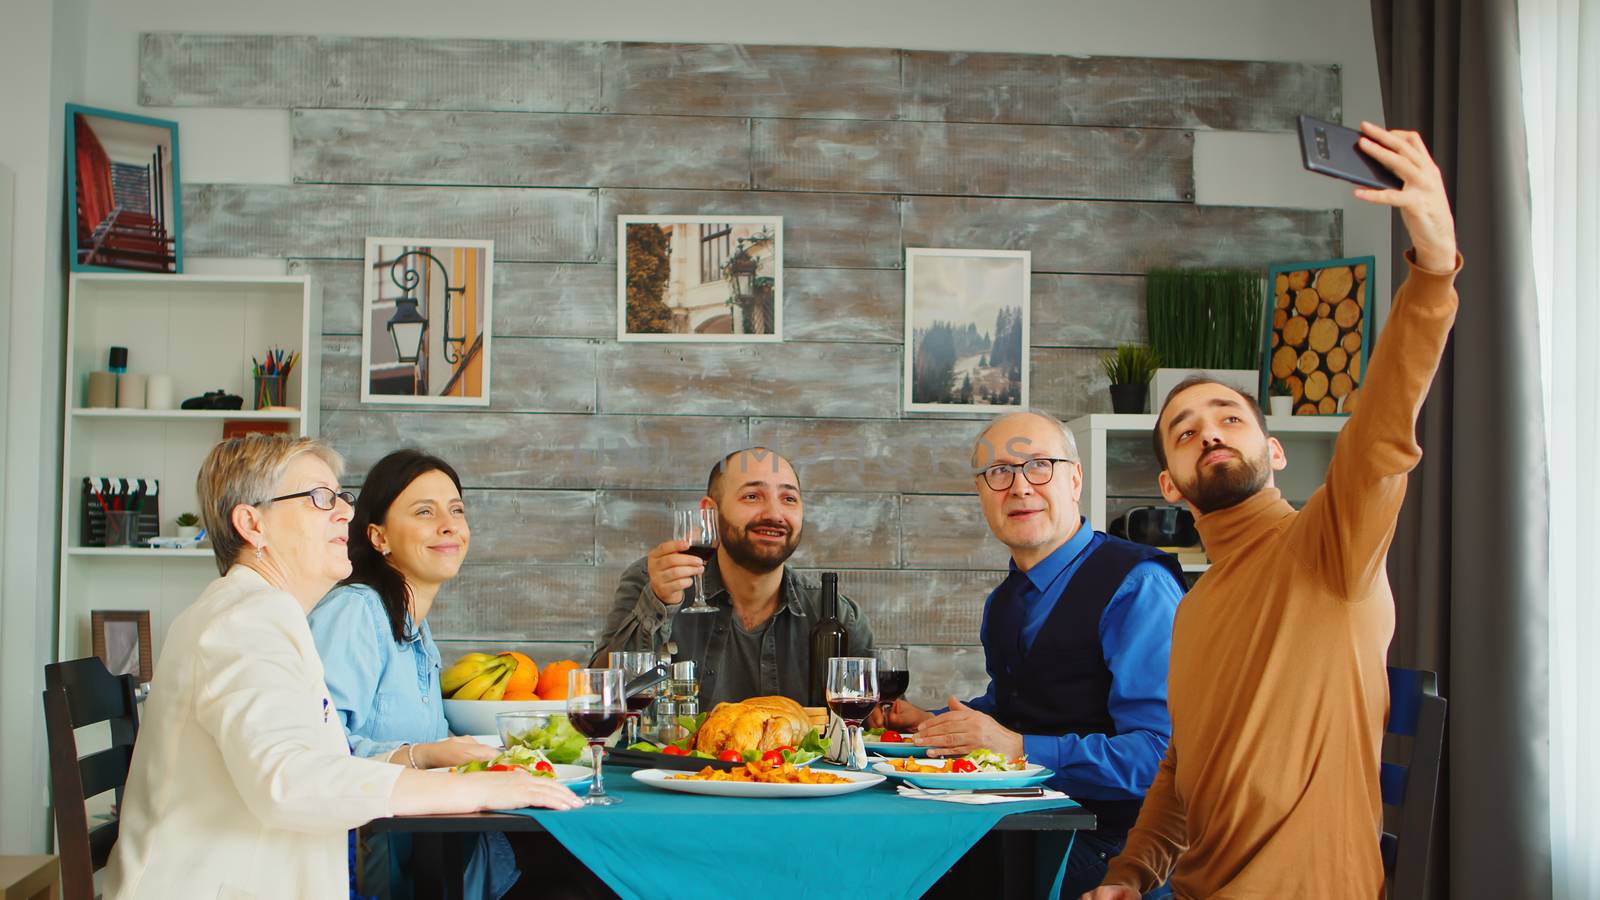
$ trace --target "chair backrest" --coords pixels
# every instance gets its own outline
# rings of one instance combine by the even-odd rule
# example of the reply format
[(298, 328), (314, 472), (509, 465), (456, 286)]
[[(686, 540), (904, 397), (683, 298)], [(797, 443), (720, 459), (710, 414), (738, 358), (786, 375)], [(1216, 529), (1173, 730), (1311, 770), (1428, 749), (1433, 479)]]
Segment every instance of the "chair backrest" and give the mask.
[[(51, 786), (61, 870), (63, 895), (67, 900), (94, 900), (93, 873), (105, 865), (118, 835), (118, 818), (91, 828), (85, 800), (113, 790), (119, 813), (138, 727), (134, 675), (112, 676), (97, 656), (45, 666), (46, 686), (43, 697), (49, 753)], [(103, 722), (110, 723), (112, 747), (79, 759), (74, 729)]]
[[(1405, 763), (1382, 762), (1380, 780), (1383, 806), (1396, 810), (1397, 832), (1383, 831), (1381, 845), (1385, 869), (1390, 882), (1391, 898), (1425, 898), (1435, 804), (1444, 733), (1447, 700), (1438, 696), (1435, 672), (1390, 667), (1388, 671), (1390, 708), (1385, 740), (1386, 747), (1402, 749)], [(1409, 738), (1409, 750), (1405, 753), (1404, 741)]]

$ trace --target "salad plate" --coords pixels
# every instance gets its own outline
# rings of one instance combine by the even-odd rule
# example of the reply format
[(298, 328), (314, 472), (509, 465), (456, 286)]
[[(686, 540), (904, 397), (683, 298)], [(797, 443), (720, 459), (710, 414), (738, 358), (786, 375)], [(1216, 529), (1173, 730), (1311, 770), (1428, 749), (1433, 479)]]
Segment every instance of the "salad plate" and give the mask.
[[(999, 754), (985, 750), (978, 750), (966, 756), (923, 761), (911, 759), (875, 762), (870, 769), (891, 778), (901, 779), (917, 787), (938, 789), (965, 790), (1027, 787), (1041, 784), (1053, 776), (1054, 772), (1042, 766), (1021, 760), (1009, 761)], [(954, 771), (956, 763), (971, 763), (973, 767), (970, 771)]]

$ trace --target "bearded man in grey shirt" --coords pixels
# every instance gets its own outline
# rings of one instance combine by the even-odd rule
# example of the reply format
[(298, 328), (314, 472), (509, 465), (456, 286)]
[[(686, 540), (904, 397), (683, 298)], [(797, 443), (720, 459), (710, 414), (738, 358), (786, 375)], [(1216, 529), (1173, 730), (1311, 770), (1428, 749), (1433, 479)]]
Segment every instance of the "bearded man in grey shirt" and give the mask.
[[(675, 643), (674, 661), (694, 660), (699, 677), (702, 709), (755, 696), (781, 695), (809, 705), (810, 629), (822, 616), (820, 579), (791, 570), (785, 563), (799, 546), (803, 528), (803, 506), (797, 472), (789, 461), (765, 448), (757, 447), (731, 452), (712, 468), (700, 508), (716, 510), (720, 540), (715, 556), (708, 564), (687, 553), (688, 541), (666, 541), (624, 571), (594, 660), (599, 664), (614, 650), (656, 650)], [(872, 646), (872, 632), (857, 606), (841, 594), (837, 614), (848, 635), (849, 655), (866, 655)], [(676, 615), (697, 572), (703, 574), (704, 589), (714, 614)]]

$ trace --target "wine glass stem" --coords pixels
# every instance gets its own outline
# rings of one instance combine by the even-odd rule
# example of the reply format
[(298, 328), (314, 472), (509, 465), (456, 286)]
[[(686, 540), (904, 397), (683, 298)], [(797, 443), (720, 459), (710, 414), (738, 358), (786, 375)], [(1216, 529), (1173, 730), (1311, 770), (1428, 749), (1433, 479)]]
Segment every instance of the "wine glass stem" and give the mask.
[(623, 747), (630, 747), (638, 741), (638, 733), (640, 718), (639, 714), (633, 713), (628, 713), (625, 718), (624, 729), (625, 727)]
[(695, 595), (693, 601), (693, 605), (697, 606), (703, 606), (707, 603), (703, 590), (702, 574), (695, 574), (693, 578)]
[(594, 771), (591, 789), (589, 793), (590, 798), (605, 796), (602, 773), (603, 749), (603, 742), (590, 742)]
[(849, 743), (849, 751), (847, 755), (847, 765), (851, 768), (860, 770), (865, 768), (864, 762), (857, 754), (857, 748), (861, 729), (861, 725), (847, 723), (846, 738)]

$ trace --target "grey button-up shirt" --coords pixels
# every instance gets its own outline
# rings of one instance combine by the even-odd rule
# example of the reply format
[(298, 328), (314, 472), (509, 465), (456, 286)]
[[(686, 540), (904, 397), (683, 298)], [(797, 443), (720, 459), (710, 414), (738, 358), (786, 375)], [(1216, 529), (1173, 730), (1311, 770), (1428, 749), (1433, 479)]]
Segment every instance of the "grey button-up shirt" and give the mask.
[[(699, 675), (701, 708), (707, 711), (720, 702), (741, 700), (753, 696), (781, 695), (809, 704), (810, 630), (822, 615), (820, 578), (784, 567), (779, 593), (779, 606), (761, 638), (759, 664), (753, 672), (734, 667), (731, 631), (737, 627), (730, 597), (722, 585), (715, 558), (708, 564), (703, 579), (708, 602), (718, 611), (713, 614), (675, 615), (683, 603), (668, 607), (651, 590), (644, 557), (630, 566), (621, 578), (595, 660), (602, 663), (609, 652), (617, 650), (657, 650), (670, 639), (678, 645), (673, 661), (694, 660)], [(856, 604), (840, 594), (837, 614), (846, 631), (851, 655), (864, 655), (873, 647), (872, 631)]]

